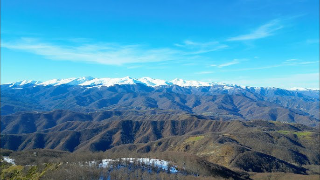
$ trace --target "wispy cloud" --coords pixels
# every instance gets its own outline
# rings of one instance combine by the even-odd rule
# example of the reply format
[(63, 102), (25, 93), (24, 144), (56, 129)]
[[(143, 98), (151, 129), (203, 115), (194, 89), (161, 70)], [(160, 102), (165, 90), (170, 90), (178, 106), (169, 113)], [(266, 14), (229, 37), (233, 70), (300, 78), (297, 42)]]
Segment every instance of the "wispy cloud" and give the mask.
[(235, 59), (229, 62), (223, 63), (218, 65), (214, 64), (210, 65), (212, 67), (216, 67), (221, 68), (234, 65), (237, 64), (239, 64), (241, 61), (239, 59)]
[(319, 39), (307, 39), (306, 42), (308, 44), (319, 44)]
[(165, 48), (159, 49), (149, 49), (142, 46), (136, 45), (130, 45), (104, 44), (88, 44), (77, 46), (61, 46), (42, 42), (36, 39), (22, 38), (22, 40), (11, 43), (2, 43), (2, 47), (30, 52), (39, 55), (43, 56), (49, 59), (58, 60), (82, 61), (89, 62), (112, 65), (118, 65), (130, 63), (135, 63), (154, 62), (174, 60), (179, 57), (176, 56), (179, 52), (175, 50)]
[(297, 59), (289, 59), (277, 64), (265, 66), (256, 67), (246, 68), (236, 69), (228, 70), (223, 70), (226, 72), (245, 71), (256, 70), (268, 69), (281, 67), (292, 66), (297, 66), (313, 64), (317, 64), (320, 62), (318, 61), (304, 61)]
[(186, 63), (181, 65), (188, 66), (194, 66), (199, 64), (196, 63)]
[(127, 67), (127, 69), (135, 69), (143, 67), (144, 66), (131, 66)]
[(196, 74), (211, 74), (215, 72), (212, 71), (203, 71), (199, 72), (194, 73)]
[(280, 20), (276, 19), (269, 22), (259, 27), (255, 30), (248, 34), (241, 35), (229, 38), (227, 41), (239, 41), (252, 40), (259, 39), (274, 35), (274, 32), (283, 28), (284, 27), (280, 24)]
[(289, 59), (287, 60), (286, 60), (280, 64), (278, 65), (281, 66), (293, 66), (302, 65), (313, 64), (317, 64), (320, 62), (318, 61), (304, 61), (297, 59)]
[(22, 38), (16, 41), (6, 42), (2, 42), (1, 47), (28, 52), (39, 55), (52, 60), (59, 60), (78, 61), (96, 63), (110, 65), (119, 65), (135, 63), (163, 62), (166, 61), (179, 61), (191, 59), (197, 60), (205, 57), (198, 56), (197, 54), (219, 50), (228, 47), (217, 42), (198, 43), (191, 41), (186, 41), (182, 44), (176, 44), (176, 46), (181, 48), (153, 48), (143, 45), (123, 45), (112, 43), (90, 43), (77, 40), (70, 45), (64, 45), (46, 42), (35, 38)]
[(289, 60), (285, 60), (285, 62), (289, 62), (298, 61), (298, 59), (287, 59)]
[(250, 77), (242, 77), (235, 79), (229, 80), (225, 80), (222, 82), (229, 84), (234, 84), (251, 86), (256, 87), (267, 87), (265, 86), (274, 87), (284, 88), (288, 89), (296, 87), (302, 87), (314, 89), (319, 89), (319, 73), (317, 72), (315, 73), (297, 74), (285, 75), (277, 77), (258, 78)]
[(175, 46), (186, 49), (188, 50), (187, 54), (199, 54), (211, 52), (216, 51), (223, 49), (228, 48), (228, 45), (222, 44), (217, 41), (205, 42), (196, 42), (188, 40), (187, 40), (180, 44), (174, 44)]
[(168, 48), (162, 48), (154, 49), (146, 47), (139, 45), (121, 45), (109, 43), (91, 44), (87, 44), (75, 46), (67, 46), (57, 45), (50, 43), (43, 42), (37, 39), (29, 38), (22, 38), (19, 40), (14, 42), (6, 43), (2, 43), (2, 47), (11, 49), (24, 51), (32, 53), (46, 57), (47, 59), (58, 60), (82, 61), (87, 62), (97, 63), (111, 65), (119, 65), (131, 63), (157, 62), (175, 60), (179, 58), (180, 51)]

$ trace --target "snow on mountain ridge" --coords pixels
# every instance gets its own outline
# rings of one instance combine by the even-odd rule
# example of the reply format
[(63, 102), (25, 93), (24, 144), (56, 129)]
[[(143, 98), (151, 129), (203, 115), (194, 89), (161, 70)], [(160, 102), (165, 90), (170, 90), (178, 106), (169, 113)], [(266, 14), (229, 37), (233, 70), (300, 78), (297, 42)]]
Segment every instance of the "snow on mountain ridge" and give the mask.
[(148, 77), (143, 77), (138, 79), (141, 83), (146, 85), (149, 86), (153, 86), (151, 87), (158, 86), (169, 85), (173, 85), (173, 84), (164, 80), (159, 79), (155, 79)]
[(19, 86), (21, 86), (31, 84), (33, 85), (41, 83), (40, 81), (28, 80), (22, 80), (24, 81), (19, 81), (11, 83), (10, 82), (10, 87)]
[[(214, 86), (216, 85), (226, 90), (237, 89), (246, 89), (253, 88), (254, 90), (267, 89), (278, 89), (274, 87), (260, 87), (240, 86), (233, 84), (229, 84), (213, 82), (204, 82), (192, 80), (185, 80), (176, 78), (170, 81), (166, 81), (161, 79), (155, 79), (148, 77), (143, 77), (138, 79), (127, 76), (122, 78), (102, 78), (84, 77), (76, 78), (58, 79), (54, 79), (43, 82), (31, 80), (26, 80), (10, 83), (9, 82), (9, 87), (18, 87), (26, 85), (43, 86), (49, 86), (70, 85), (74, 85), (94, 87), (101, 87), (103, 86), (108, 87), (116, 85), (122, 85), (129, 84), (127, 85), (139, 84), (143, 84), (147, 86), (153, 87), (162, 86), (168, 86), (175, 85), (183, 87), (199, 87)], [(318, 89), (300, 88), (291, 88), (286, 90), (295, 91), (313, 91)]]
[(109, 87), (110, 86), (114, 86), (116, 84), (122, 85), (125, 84), (136, 84), (140, 82), (135, 79), (131, 78), (127, 76), (128, 77), (118, 78), (95, 78), (91, 80), (78, 84), (78, 85), (83, 86), (94, 86), (98, 87), (105, 86)]
[(181, 79), (175, 79), (171, 81), (169, 81), (176, 85), (183, 87), (190, 86), (200, 87), (201, 86), (210, 86), (214, 85), (213, 83), (203, 82), (191, 80), (192, 81), (188, 81)]
[(93, 79), (92, 77), (83, 77), (79, 78), (75, 78), (59, 79), (54, 79), (43, 82), (37, 85), (42, 85), (46, 86), (51, 85), (56, 86), (64, 84), (69, 85), (78, 85), (87, 81), (89, 81)]
[(303, 88), (304, 87), (292, 87), (294, 88), (290, 88), (287, 90), (296, 91), (309, 91), (312, 90), (310, 91), (318, 90), (320, 89)]

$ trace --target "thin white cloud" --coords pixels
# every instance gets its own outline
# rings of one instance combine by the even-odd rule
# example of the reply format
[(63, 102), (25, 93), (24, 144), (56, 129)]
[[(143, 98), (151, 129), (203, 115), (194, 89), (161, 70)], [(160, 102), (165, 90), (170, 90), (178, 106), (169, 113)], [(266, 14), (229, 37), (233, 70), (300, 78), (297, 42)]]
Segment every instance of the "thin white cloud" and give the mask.
[(299, 59), (287, 59), (289, 60), (285, 60), (285, 62), (289, 62), (296, 61)]
[(203, 71), (201, 72), (197, 72), (194, 74), (211, 74), (215, 72), (210, 71)]
[(274, 32), (283, 28), (283, 27), (278, 19), (276, 19), (269, 22), (259, 27), (255, 30), (248, 34), (241, 35), (229, 38), (227, 41), (239, 41), (252, 40), (259, 39), (274, 35)]
[(43, 56), (48, 59), (56, 60), (60, 60), (81, 61), (88, 62), (111, 65), (119, 65), (131, 63), (135, 63), (156, 62), (176, 60), (181, 58), (180, 51), (168, 48), (163, 48), (153, 49), (138, 45), (121, 45), (108, 43), (94, 44), (88, 44), (76, 46), (62, 46), (49, 43), (42, 42), (36, 39), (28, 38), (23, 38), (20, 40), (15, 42), (7, 43), (2, 43), (2, 47), (11, 49), (24, 51), (32, 53)]
[(239, 60), (235, 59), (233, 61), (222, 64), (221, 64), (218, 66), (216, 66), (220, 68), (229, 66), (233, 65), (238, 64), (241, 62)]
[(176, 46), (181, 48), (186, 49), (188, 50), (187, 54), (199, 54), (211, 52), (216, 51), (223, 49), (228, 48), (228, 45), (222, 44), (217, 41), (205, 42), (196, 42), (188, 40), (187, 40), (180, 44), (173, 44)]
[(304, 61), (306, 62), (301, 62), (295, 65), (300, 65), (313, 64), (317, 63), (318, 65), (319, 61)]
[(221, 68), (231, 66), (237, 64), (239, 64), (241, 61), (239, 59), (236, 59), (232, 60), (232, 61), (220, 64), (219, 65), (215, 64), (209, 65), (212, 67), (216, 67)]
[(1, 46), (10, 49), (24, 51), (43, 56), (48, 59), (55, 60), (59, 60), (78, 61), (96, 63), (110, 65), (119, 65), (135, 63), (160, 62), (169, 61), (178, 61), (192, 59), (197, 60), (205, 58), (195, 55), (198, 54), (214, 51), (227, 47), (217, 42), (197, 43), (190, 41), (186, 41), (179, 47), (183, 47), (183, 49), (171, 48), (152, 48), (140, 45), (122, 45), (111, 43), (92, 43), (80, 44), (76, 42), (73, 44), (79, 44), (74, 46), (59, 45), (42, 41), (38, 39), (30, 38), (22, 38), (13, 42), (3, 42)]
[(257, 87), (265, 87), (267, 86), (272, 87), (276, 87), (288, 89), (296, 87), (301, 87), (315, 89), (319, 89), (319, 73), (317, 72), (318, 73), (297, 74), (281, 76), (277, 77), (263, 78), (257, 78), (249, 77), (251, 78), (245, 77), (234, 80), (225, 80), (223, 81), (224, 83), (233, 84), (243, 85)]
[(306, 42), (308, 44), (319, 44), (319, 39), (307, 39)]
[(307, 65), (312, 64), (317, 64), (320, 62), (318, 61), (303, 61), (296, 59), (289, 59), (277, 64), (265, 66), (256, 67), (248, 68), (236, 69), (228, 70), (224, 70), (224, 72), (229, 72), (242, 71), (257, 70), (266, 69), (282, 67), (291, 66)]
[(280, 66), (292, 66), (303, 65), (312, 64), (319, 63), (319, 61), (304, 61), (297, 59), (289, 59), (283, 62), (281, 62), (283, 63), (278, 65)]
[(199, 64), (196, 63), (186, 63), (181, 65), (188, 66), (194, 66)]
[(127, 69), (135, 69), (143, 67), (144, 66), (131, 66), (127, 67)]

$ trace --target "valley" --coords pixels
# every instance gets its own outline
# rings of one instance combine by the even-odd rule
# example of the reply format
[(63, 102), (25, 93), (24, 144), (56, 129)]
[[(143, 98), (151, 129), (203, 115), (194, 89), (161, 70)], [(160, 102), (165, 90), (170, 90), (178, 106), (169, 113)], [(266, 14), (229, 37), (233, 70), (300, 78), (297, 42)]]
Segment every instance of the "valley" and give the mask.
[[(162, 177), (168, 179), (262, 179), (275, 178), (312, 179), (319, 175), (319, 110), (319, 92), (314, 90), (288, 90), (276, 88), (261, 88), (243, 87), (235, 85), (205, 84), (198, 82), (176, 81), (181, 84), (156, 84), (162, 81), (139, 83), (129, 78), (124, 78), (122, 83), (112, 81), (104, 82), (94, 80), (100, 84), (79, 84), (77, 79), (70, 82), (64, 80), (41, 84), (34, 81), (1, 85), (1, 142), (2, 154), (14, 159), (20, 172), (31, 171), (26, 165), (34, 164), (33, 175), (46, 179), (52, 179), (58, 172), (62, 177), (74, 177), (61, 169), (77, 172), (83, 177), (91, 177), (106, 173), (106, 178), (110, 176), (125, 178), (144, 177)], [(178, 173), (171, 173), (167, 170), (147, 171), (148, 165), (133, 166), (130, 162), (123, 164), (116, 158), (150, 158), (168, 161), (177, 168)], [(103, 162), (106, 158), (118, 165), (100, 167), (83, 165), (79, 167), (76, 163), (84, 164), (93, 161)], [(3, 162), (2, 176), (7, 176), (13, 166)], [(189, 86), (183, 86), (182, 82)]]

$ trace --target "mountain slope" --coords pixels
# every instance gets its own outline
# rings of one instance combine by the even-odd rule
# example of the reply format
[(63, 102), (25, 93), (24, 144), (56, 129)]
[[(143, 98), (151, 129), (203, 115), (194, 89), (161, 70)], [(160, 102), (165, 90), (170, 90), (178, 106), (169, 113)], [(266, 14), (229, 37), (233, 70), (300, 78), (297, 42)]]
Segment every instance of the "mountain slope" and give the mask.
[[(296, 124), (287, 124), (263, 121), (242, 122), (240, 121), (218, 121), (202, 119), (195, 117), (184, 120), (138, 120), (140, 121), (128, 120), (104, 121), (70, 121), (62, 123), (52, 128), (27, 134), (5, 134), (1, 135), (1, 147), (14, 150), (23, 150), (40, 148), (81, 152), (82, 151), (103, 151), (107, 150), (126, 153), (132, 151), (140, 153), (173, 151), (190, 153), (204, 158), (213, 163), (246, 171), (259, 172), (289, 172), (305, 174), (307, 170), (301, 166), (308, 165), (319, 165), (319, 153), (318, 149), (319, 144), (318, 140), (319, 134), (316, 129), (302, 125)], [(246, 163), (251, 161), (253, 164)]]
[(49, 131), (73, 130), (91, 128), (113, 121), (125, 120), (146, 121), (182, 120), (193, 119), (206, 119), (205, 117), (172, 111), (149, 110), (143, 111), (105, 111), (89, 113), (83, 113), (61, 110), (54, 110), (56, 111), (45, 112), (41, 113), (37, 112), (18, 113), (10, 115), (1, 116), (1, 133), (14, 134), (32, 133), (42, 131)]
[[(135, 79), (126, 79), (133, 84), (113, 84), (112, 86), (80, 85), (71, 81), (63, 80), (64, 83), (54, 81), (50, 83), (43, 84), (22, 83), (7, 85), (1, 85), (1, 111), (2, 115), (10, 114), (23, 111), (49, 111), (57, 109), (61, 109), (82, 112), (91, 112), (99, 110), (115, 110), (132, 109), (140, 110), (157, 109), (172, 110), (208, 116), (214, 118), (251, 120), (252, 119), (260, 119), (293, 123), (301, 123), (316, 127), (319, 121), (319, 98), (315, 98), (318, 91), (292, 91), (275, 88), (253, 88), (247, 87), (218, 85), (214, 84), (210, 86), (200, 85), (194, 82), (189, 82), (178, 85), (164, 85), (151, 87), (145, 84), (151, 83), (151, 81), (144, 84), (135, 82)], [(189, 84), (194, 86), (184, 86)]]

